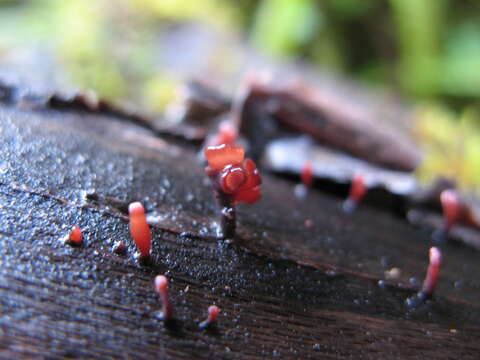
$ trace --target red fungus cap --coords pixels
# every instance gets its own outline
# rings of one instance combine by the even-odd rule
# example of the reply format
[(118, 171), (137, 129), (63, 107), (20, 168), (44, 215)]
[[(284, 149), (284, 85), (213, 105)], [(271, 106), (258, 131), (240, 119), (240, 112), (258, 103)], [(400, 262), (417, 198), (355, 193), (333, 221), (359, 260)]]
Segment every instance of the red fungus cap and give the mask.
[(244, 152), (244, 148), (240, 146), (236, 146), (228, 145), (223, 144), (218, 146), (209, 146), (205, 151), (205, 155), (207, 159), (208, 163), (211, 168), (215, 170), (220, 171), (226, 167), (227, 165), (236, 166), (240, 165), (244, 159), (245, 154)]

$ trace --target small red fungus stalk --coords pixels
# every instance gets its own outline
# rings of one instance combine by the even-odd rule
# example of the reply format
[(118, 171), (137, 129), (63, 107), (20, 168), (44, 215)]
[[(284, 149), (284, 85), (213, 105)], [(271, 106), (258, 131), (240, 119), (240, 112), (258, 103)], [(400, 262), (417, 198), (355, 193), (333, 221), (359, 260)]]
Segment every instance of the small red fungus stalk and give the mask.
[(203, 329), (211, 326), (216, 322), (220, 309), (217, 305), (212, 305), (208, 307), (208, 315), (206, 320), (202, 321), (199, 325), (200, 328)]
[(216, 198), (221, 210), (222, 218), (221, 225), (222, 237), (228, 239), (233, 239), (235, 233), (236, 221), (235, 205), (240, 202), (251, 204), (261, 199), (260, 187), (262, 180), (255, 163), (249, 158), (245, 159), (243, 147), (223, 144), (219, 146), (211, 146), (205, 149), (205, 156), (208, 162), (208, 165), (205, 170), (211, 181)]
[(83, 235), (81, 230), (80, 227), (76, 225), (71, 230), (69, 234), (65, 239), (65, 243), (66, 243), (73, 246), (81, 246), (83, 242)]
[(301, 177), (302, 183), (305, 187), (311, 187), (313, 180), (313, 166), (311, 161), (307, 161), (304, 165), (302, 169)]
[(442, 258), (442, 254), (439, 248), (435, 247), (431, 247), (429, 253), (429, 265), (427, 271), (426, 277), (423, 284), (422, 289), (413, 297), (407, 299), (407, 305), (412, 306), (416, 306), (425, 301), (426, 299), (431, 298), (435, 289), (439, 276)]
[(306, 197), (308, 190), (311, 186), (313, 182), (313, 166), (311, 161), (307, 161), (304, 165), (302, 169), (301, 176), (301, 184), (297, 184), (294, 189), (294, 194), (295, 192), (296, 197), (302, 199)]
[(146, 260), (150, 257), (151, 245), (151, 235), (150, 228), (147, 222), (145, 212), (143, 205), (139, 202), (133, 202), (129, 206), (130, 232), (140, 253), (140, 259)]
[(445, 226), (444, 230), (448, 233), (454, 224), (458, 222), (461, 216), (462, 205), (458, 195), (456, 191), (452, 190), (444, 190), (440, 195), (440, 201), (442, 206), (444, 218)]
[(171, 320), (173, 317), (173, 307), (170, 296), (168, 288), (168, 280), (166, 276), (162, 275), (155, 276), (154, 284), (156, 292), (158, 293), (161, 299), (162, 303), (162, 308), (161, 319), (165, 321)]
[(343, 206), (344, 211), (349, 212), (353, 212), (357, 208), (367, 192), (367, 188), (365, 184), (364, 176), (358, 173), (354, 175), (351, 183), (350, 192), (348, 198), (344, 201)]

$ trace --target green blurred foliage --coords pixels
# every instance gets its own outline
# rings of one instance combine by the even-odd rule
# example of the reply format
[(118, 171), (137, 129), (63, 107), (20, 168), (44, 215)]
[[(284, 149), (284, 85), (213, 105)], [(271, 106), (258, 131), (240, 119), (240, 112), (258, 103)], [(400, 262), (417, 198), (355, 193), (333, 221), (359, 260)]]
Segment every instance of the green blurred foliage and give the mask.
[[(81, 87), (93, 89), (102, 97), (135, 103), (158, 112), (176, 95), (174, 91), (178, 78), (167, 69), (159, 67), (156, 62), (158, 36), (169, 26), (183, 22), (199, 22), (208, 24), (221, 33), (230, 33), (247, 40), (255, 47), (273, 57), (288, 61), (301, 59), (372, 85), (400, 92), (418, 106), (415, 132), (426, 151), (426, 159), (418, 172), (421, 178), (428, 180), (438, 174), (454, 175), (464, 187), (477, 190), (480, 186), (480, 118), (480, 2), (465, 0), (237, 0), (0, 0), (0, 54), (10, 46), (26, 46), (40, 42), (53, 49), (75, 83)], [(215, 53), (211, 58), (213, 68), (229, 70), (236, 66), (235, 54)]]

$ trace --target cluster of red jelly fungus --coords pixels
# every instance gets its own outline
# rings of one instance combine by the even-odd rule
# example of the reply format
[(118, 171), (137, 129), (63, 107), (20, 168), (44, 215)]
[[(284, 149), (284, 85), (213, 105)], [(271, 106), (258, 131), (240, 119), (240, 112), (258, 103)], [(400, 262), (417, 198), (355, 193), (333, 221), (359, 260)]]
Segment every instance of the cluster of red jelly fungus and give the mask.
[(313, 180), (313, 165), (311, 161), (307, 161), (302, 168), (301, 177), (302, 184), (307, 187), (311, 187)]
[(212, 305), (208, 307), (208, 315), (206, 320), (202, 321), (198, 326), (202, 329), (207, 328), (213, 325), (217, 320), (218, 315), (220, 311), (219, 307), (215, 305)]
[(207, 175), (211, 180), (215, 195), (221, 209), (222, 215), (222, 236), (229, 239), (233, 238), (235, 231), (235, 204), (241, 202), (250, 204), (260, 200), (261, 196), (260, 187), (262, 180), (254, 161), (245, 157), (244, 151), (244, 147), (223, 144), (218, 146), (210, 146), (205, 149), (205, 156), (208, 162), (208, 165), (205, 170)]
[(347, 212), (351, 212), (355, 210), (359, 205), (367, 192), (367, 188), (365, 184), (364, 176), (360, 173), (356, 173), (353, 178), (351, 184), (349, 195), (345, 201), (343, 205), (343, 209)]
[(407, 299), (407, 305), (411, 306), (415, 306), (423, 302), (427, 299), (432, 297), (433, 294), (438, 281), (442, 259), (442, 254), (439, 248), (435, 247), (431, 247), (429, 251), (429, 264), (424, 282), (421, 290), (414, 297)]
[(65, 240), (66, 243), (73, 246), (81, 246), (83, 242), (83, 235), (81, 230), (80, 227), (76, 225), (71, 230), (68, 236)]
[(444, 218), (445, 226), (445, 231), (449, 232), (452, 226), (460, 219), (461, 215), (461, 202), (458, 195), (456, 191), (450, 189), (448, 190), (444, 190), (440, 195), (440, 201), (442, 206)]
[(234, 145), (237, 140), (238, 135), (236, 129), (232, 123), (228, 121), (225, 121), (220, 123), (218, 131), (210, 141), (208, 141), (208, 146), (218, 146), (223, 144), (228, 145)]
[(143, 205), (139, 202), (135, 202), (130, 204), (128, 208), (129, 212), (129, 216), (130, 232), (133, 239), (140, 253), (140, 259), (146, 260), (150, 257), (151, 247), (151, 235), (150, 228), (147, 222), (145, 212)]
[(161, 299), (162, 303), (162, 312), (160, 318), (165, 321), (170, 321), (173, 317), (173, 307), (169, 293), (168, 286), (168, 280), (166, 276), (162, 275), (155, 276), (154, 284), (155, 290), (159, 295)]

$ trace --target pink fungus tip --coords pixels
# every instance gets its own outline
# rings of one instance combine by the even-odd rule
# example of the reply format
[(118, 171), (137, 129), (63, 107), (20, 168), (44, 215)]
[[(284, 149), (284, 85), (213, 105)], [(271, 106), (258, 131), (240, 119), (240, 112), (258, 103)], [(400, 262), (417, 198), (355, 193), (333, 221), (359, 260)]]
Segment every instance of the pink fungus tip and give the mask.
[(128, 208), (130, 216), (140, 216), (144, 214), (145, 212), (143, 205), (139, 202), (134, 202), (130, 204)]
[(150, 228), (147, 222), (145, 212), (143, 205), (139, 202), (134, 202), (129, 205), (129, 213), (130, 231), (131, 235), (134, 240), (137, 247), (139, 249), (141, 258), (145, 259), (150, 256), (151, 246), (151, 235)]
[(161, 318), (166, 321), (171, 320), (173, 313), (173, 307), (169, 293), (168, 286), (168, 280), (166, 276), (162, 275), (155, 276), (154, 285), (156, 291), (159, 295), (161, 299), (162, 303), (162, 311)]
[(302, 184), (306, 186), (306, 187), (310, 187), (312, 184), (314, 175), (313, 172), (313, 165), (311, 161), (307, 161), (304, 165), (302, 169), (301, 178)]
[(440, 195), (440, 201), (442, 206), (445, 222), (446, 231), (449, 231), (452, 226), (459, 220), (461, 211), (461, 205), (460, 200), (458, 194), (455, 190), (448, 189), (443, 191)]
[(200, 323), (199, 327), (201, 328), (205, 328), (210, 326), (214, 323), (216, 322), (220, 309), (219, 307), (215, 305), (212, 305), (208, 307), (208, 315), (207, 319)]
[(168, 287), (168, 280), (166, 276), (162, 275), (158, 275), (155, 279), (155, 288), (156, 290), (159, 294), (165, 291)]

